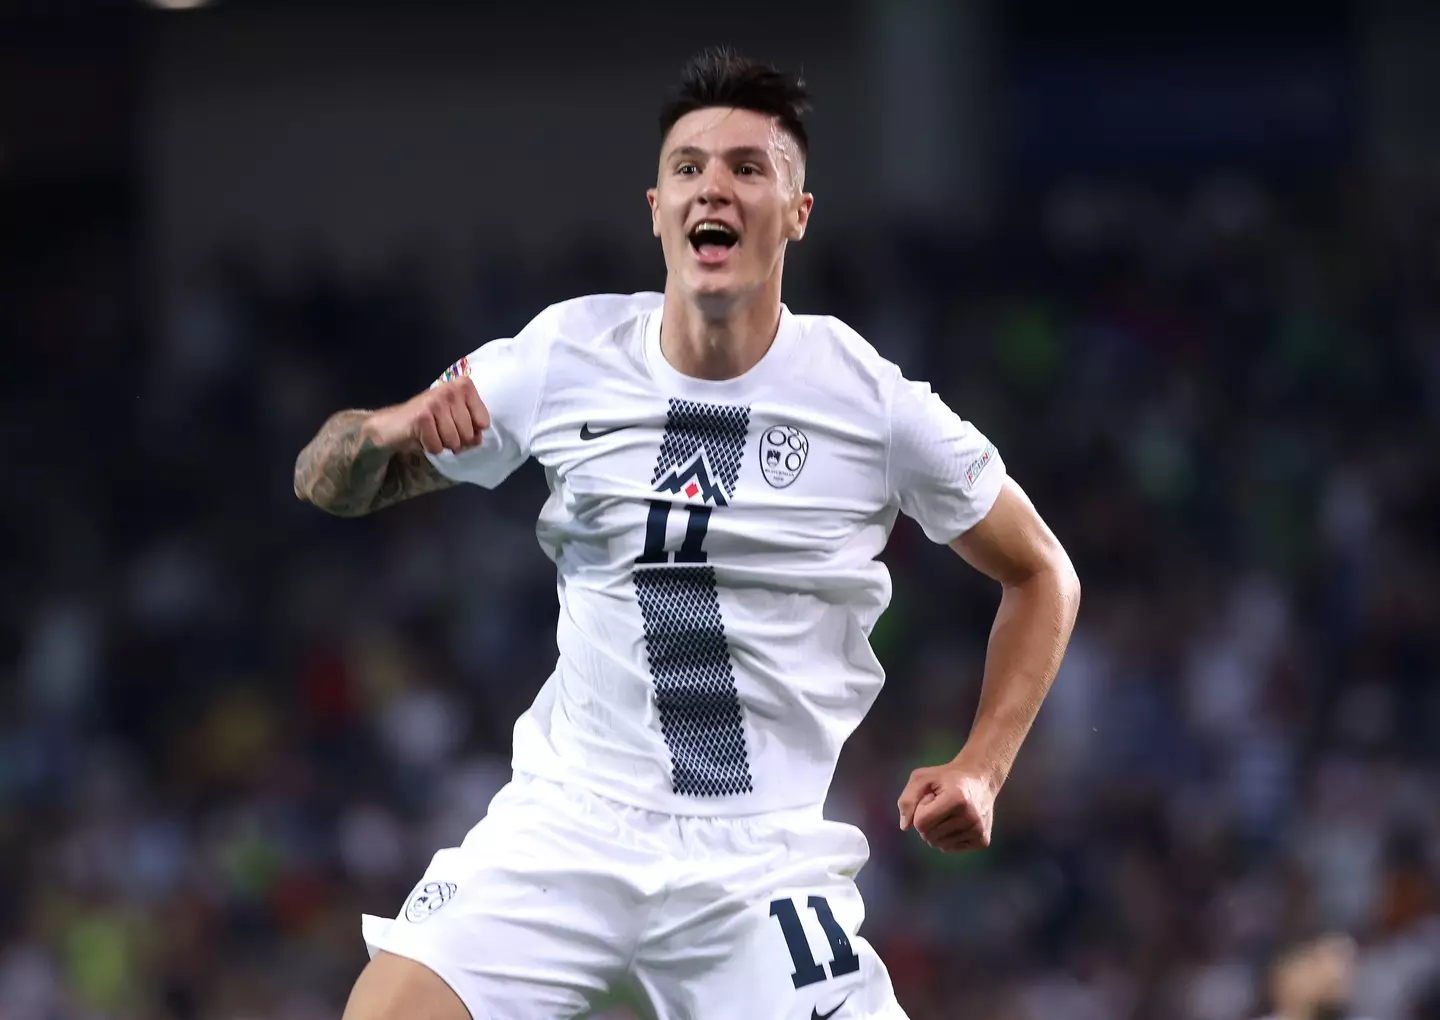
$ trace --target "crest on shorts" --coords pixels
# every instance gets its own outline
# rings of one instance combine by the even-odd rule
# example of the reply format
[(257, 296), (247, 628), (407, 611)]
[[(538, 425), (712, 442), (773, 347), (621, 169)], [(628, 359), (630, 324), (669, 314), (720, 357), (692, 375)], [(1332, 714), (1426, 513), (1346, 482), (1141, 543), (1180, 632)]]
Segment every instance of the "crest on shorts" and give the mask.
[(774, 488), (786, 488), (794, 482), (803, 468), (808, 455), (809, 441), (805, 434), (796, 427), (788, 425), (774, 425), (766, 429), (758, 446), (762, 473), (766, 481)]
[(405, 918), (412, 923), (419, 923), (425, 921), (447, 903), (455, 894), (457, 887), (454, 882), (425, 882), (412, 894), (406, 905), (404, 912)]

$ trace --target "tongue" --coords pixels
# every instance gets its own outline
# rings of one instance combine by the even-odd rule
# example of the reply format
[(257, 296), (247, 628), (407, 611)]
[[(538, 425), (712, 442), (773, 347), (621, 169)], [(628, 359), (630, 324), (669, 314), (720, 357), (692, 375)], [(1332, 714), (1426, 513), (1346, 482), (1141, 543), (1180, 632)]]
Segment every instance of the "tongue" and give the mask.
[(716, 263), (724, 260), (730, 250), (728, 246), (716, 243), (703, 243), (694, 247), (701, 263)]

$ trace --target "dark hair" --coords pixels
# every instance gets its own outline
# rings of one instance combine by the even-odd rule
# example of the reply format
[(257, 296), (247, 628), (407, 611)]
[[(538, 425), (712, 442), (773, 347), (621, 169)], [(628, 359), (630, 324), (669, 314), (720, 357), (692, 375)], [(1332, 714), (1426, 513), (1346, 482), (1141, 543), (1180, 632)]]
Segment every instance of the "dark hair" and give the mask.
[(679, 87), (662, 108), (659, 123), (662, 142), (679, 119), (696, 110), (718, 107), (743, 109), (775, 117), (779, 123), (798, 143), (802, 156), (808, 156), (808, 136), (802, 117), (810, 108), (809, 93), (802, 78), (740, 56), (728, 48), (720, 47), (703, 50), (685, 65)]

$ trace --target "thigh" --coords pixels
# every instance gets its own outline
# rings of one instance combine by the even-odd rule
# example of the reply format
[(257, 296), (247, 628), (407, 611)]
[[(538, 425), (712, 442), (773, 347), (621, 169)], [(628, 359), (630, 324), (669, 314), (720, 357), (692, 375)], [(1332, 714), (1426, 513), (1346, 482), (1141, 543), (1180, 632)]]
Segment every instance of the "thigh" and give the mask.
[(885, 967), (871, 945), (858, 934), (865, 910), (853, 877), (868, 856), (863, 837), (854, 828), (821, 822), (814, 830), (784, 841), (771, 852), (710, 861), (710, 874), (667, 900), (664, 920), (641, 945), (636, 975), (662, 1020), (905, 1020)]
[[(460, 846), (439, 852), (394, 919), (364, 917), (364, 936), (372, 957), (384, 952), (421, 964), (448, 985), (474, 1020), (560, 1020), (584, 1016), (604, 1006), (624, 977), (641, 896), (623, 864), (617, 865), (605, 846), (607, 820), (593, 819), (540, 784), (512, 785), (498, 795), (489, 813)], [(390, 1014), (366, 1013), (360, 1015), (390, 1020)]]

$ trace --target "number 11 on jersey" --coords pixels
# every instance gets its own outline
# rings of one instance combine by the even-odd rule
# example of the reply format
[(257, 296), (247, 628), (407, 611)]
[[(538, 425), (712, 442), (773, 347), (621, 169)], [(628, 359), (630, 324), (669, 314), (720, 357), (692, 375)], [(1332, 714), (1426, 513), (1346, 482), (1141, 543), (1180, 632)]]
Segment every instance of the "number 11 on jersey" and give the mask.
[[(665, 500), (650, 500), (644, 549), (636, 564), (662, 564), (672, 562), (670, 555), (665, 548), (668, 522), (672, 507), (677, 505)], [(690, 505), (679, 507), (689, 513), (684, 539), (679, 549), (674, 554), (673, 563), (680, 564), (703, 564), (707, 562), (707, 555), (703, 548), (713, 507), (706, 505)]]

